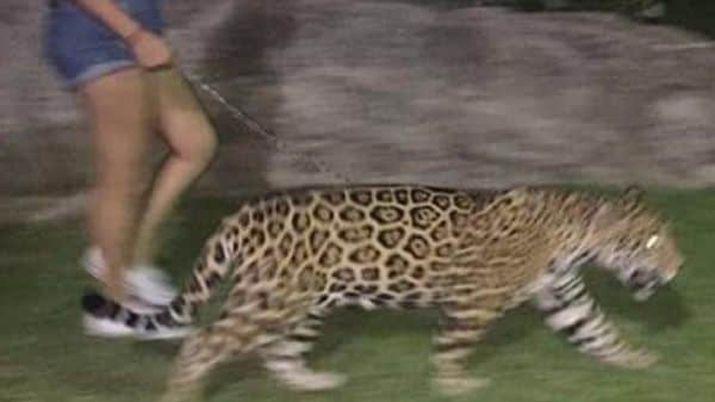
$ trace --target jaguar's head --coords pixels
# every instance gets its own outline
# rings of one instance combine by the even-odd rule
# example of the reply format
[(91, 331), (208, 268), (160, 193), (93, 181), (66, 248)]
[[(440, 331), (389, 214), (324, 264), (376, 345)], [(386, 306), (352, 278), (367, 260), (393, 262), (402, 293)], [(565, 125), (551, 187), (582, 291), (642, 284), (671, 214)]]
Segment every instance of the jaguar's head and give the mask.
[(596, 235), (599, 239), (597, 262), (606, 269), (612, 270), (619, 280), (633, 291), (634, 297), (637, 301), (645, 301), (661, 286), (672, 280), (678, 273), (684, 261), (667, 221), (658, 214), (646, 208), (642, 201), (642, 191), (636, 188), (629, 188), (620, 198), (604, 205), (599, 212), (600, 217), (597, 227)]

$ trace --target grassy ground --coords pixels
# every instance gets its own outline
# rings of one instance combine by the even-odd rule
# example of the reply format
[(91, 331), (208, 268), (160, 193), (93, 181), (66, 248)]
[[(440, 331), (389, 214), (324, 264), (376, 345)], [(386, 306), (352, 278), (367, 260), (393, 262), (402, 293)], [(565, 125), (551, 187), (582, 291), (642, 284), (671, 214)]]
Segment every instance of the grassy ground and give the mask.
[(668, 14), (666, 18), (667, 23), (679, 26), (705, 34), (712, 38), (715, 38), (715, 2), (708, 0), (672, 0), (668, 3)]
[[(715, 2), (711, 0), (662, 0), (667, 8), (666, 16), (659, 22), (677, 26), (715, 38)], [(641, 9), (646, 5), (656, 3), (656, 1), (651, 2), (640, 0), (567, 0), (562, 2), (551, 1), (552, 4), (558, 3), (563, 8), (574, 11), (585, 10), (614, 10), (629, 14)], [(527, 11), (540, 11), (547, 8), (548, 0), (515, 0), (500, 2), (504, 4), (514, 4), (517, 8)], [(492, 3), (500, 4), (499, 0)]]
[[(628, 337), (662, 354), (662, 362), (652, 369), (636, 372), (607, 368), (579, 355), (560, 339), (551, 335), (528, 308), (519, 309), (497, 324), (479, 349), (471, 365), (474, 375), (492, 377), (492, 386), (458, 401), (630, 401), (711, 401), (715, 392), (715, 319), (715, 271), (710, 267), (715, 255), (715, 213), (715, 192), (655, 192), (651, 199), (673, 218), (689, 262), (671, 290), (664, 290), (643, 306), (633, 303), (626, 291), (608, 277), (595, 273), (587, 277), (595, 294)], [(83, 337), (79, 324), (78, 296), (88, 282), (74, 261), (84, 245), (79, 225), (58, 226), (0, 228), (0, 401), (75, 401), (90, 402), (151, 401), (161, 392), (167, 370), (177, 346), (173, 344), (99, 340)], [(318, 368), (346, 372), (351, 380), (343, 389), (323, 394), (298, 395), (281, 388), (250, 360), (227, 364), (214, 374), (208, 387), (207, 401), (398, 401), (445, 401), (429, 391), (429, 340), (434, 318), (431, 312), (418, 312), (405, 314), (345, 312), (332, 318), (312, 360)], [(189, 202), (173, 225), (174, 236), (168, 240), (164, 260), (177, 276), (186, 271), (208, 233), (222, 214), (232, 210), (232, 202), (225, 200), (198, 200)]]

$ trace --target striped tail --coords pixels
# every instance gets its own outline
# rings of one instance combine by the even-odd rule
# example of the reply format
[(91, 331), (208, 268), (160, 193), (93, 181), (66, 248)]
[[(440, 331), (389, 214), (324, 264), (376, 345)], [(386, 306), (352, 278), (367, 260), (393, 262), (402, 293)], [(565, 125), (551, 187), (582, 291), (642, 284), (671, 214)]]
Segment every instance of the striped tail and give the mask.
[(162, 337), (167, 333), (184, 332), (193, 323), (197, 307), (209, 301), (217, 286), (230, 272), (234, 262), (238, 256), (238, 229), (234, 226), (224, 224), (206, 243), (199, 259), (195, 264), (191, 277), (187, 282), (182, 291), (171, 303), (157, 312), (147, 313), (136, 312), (131, 309), (105, 297), (96, 292), (87, 292), (82, 299), (82, 308), (91, 317), (98, 319), (109, 319), (116, 323), (122, 323), (128, 327), (135, 333), (145, 338)]

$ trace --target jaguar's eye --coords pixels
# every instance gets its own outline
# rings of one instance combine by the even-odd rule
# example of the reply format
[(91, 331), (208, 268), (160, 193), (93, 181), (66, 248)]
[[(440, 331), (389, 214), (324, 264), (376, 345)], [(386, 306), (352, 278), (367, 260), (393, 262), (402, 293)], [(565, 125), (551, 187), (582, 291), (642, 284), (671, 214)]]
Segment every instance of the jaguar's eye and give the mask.
[(661, 238), (657, 235), (652, 235), (647, 241), (645, 247), (646, 245), (646, 249), (651, 249), (656, 246), (660, 239)]

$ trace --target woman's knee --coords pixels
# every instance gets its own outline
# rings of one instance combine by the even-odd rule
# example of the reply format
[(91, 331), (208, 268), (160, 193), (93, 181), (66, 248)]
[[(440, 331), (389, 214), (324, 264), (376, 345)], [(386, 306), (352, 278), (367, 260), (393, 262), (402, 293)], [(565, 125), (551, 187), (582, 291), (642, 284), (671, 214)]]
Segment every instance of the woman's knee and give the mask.
[(155, 73), (152, 77), (158, 85), (160, 123), (163, 136), (176, 156), (198, 166), (205, 166), (212, 160), (216, 152), (218, 142), (216, 132), (200, 102), (189, 85), (177, 70), (172, 69)]
[(179, 136), (170, 136), (175, 140), (170, 142), (170, 146), (177, 157), (196, 166), (198, 168), (202, 168), (208, 165), (214, 158), (217, 151), (218, 143), (218, 139), (215, 130), (204, 115), (196, 115), (193, 124), (188, 124), (184, 127), (193, 127), (177, 140), (175, 139)]
[(195, 158), (196, 158), (198, 164), (206, 166), (213, 160), (217, 152), (218, 146), (218, 139), (214, 127), (207, 123), (207, 128), (205, 129), (204, 138), (201, 142), (201, 146), (197, 147)]

